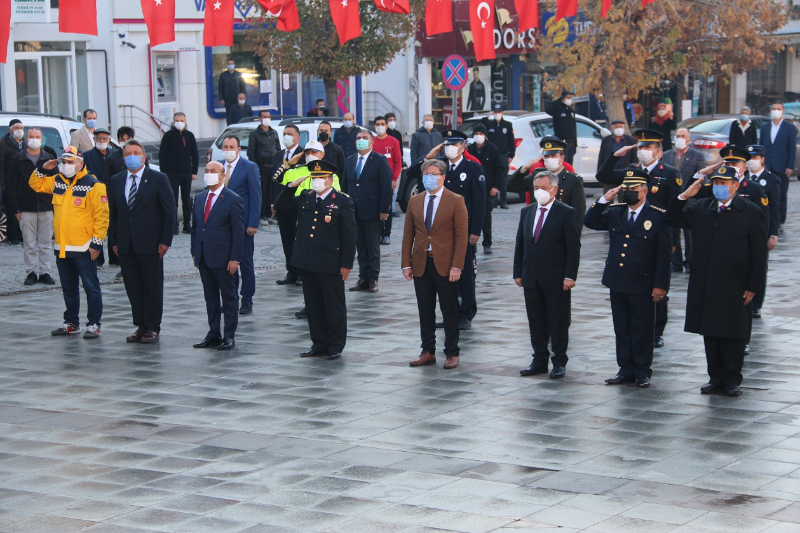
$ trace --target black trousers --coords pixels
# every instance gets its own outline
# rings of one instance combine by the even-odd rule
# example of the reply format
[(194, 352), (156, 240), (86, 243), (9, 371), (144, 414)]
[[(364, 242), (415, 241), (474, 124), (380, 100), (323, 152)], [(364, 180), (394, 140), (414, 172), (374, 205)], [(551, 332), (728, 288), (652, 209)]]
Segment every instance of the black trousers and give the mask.
[(503, 173), (501, 179), (496, 183), (496, 187), (500, 193), (498, 195), (499, 199), (500, 205), (505, 205), (507, 202), (507, 185), (509, 166), (508, 157), (508, 153), (501, 153), (500, 158), (503, 169)]
[(261, 218), (268, 218), (272, 216), (271, 209), (273, 200), (272, 187), (273, 182), (272, 175), (273, 171), (272, 167), (259, 165), (261, 185), (262, 195), (262, 207), (260, 215)]
[(610, 298), (613, 321), (616, 339), (616, 347), (617, 363), (620, 369), (619, 373), (627, 377), (634, 377), (639, 378), (650, 377), (652, 373), (650, 368), (653, 360), (654, 342), (654, 327), (656, 306), (651, 295), (625, 294), (610, 290)]
[[(178, 206), (179, 197), (182, 205), (183, 219), (183, 226), (186, 230), (191, 227), (192, 206), (191, 190), (192, 182), (192, 178), (191, 174), (184, 174), (170, 173), (168, 176), (172, 189), (176, 207)], [(178, 224), (176, 217), (176, 228)]]
[(685, 245), (685, 249), (682, 249), (681, 244), (681, 229), (672, 228), (672, 245), (675, 249), (672, 254), (672, 265), (678, 267), (683, 267), (690, 264), (691, 258), (692, 248), (691, 231), (683, 228), (683, 234)]
[(565, 158), (565, 162), (571, 165), (573, 164), (574, 157), (576, 153), (577, 141), (576, 139), (566, 140)]
[(655, 337), (663, 337), (665, 328), (668, 321), (668, 306), (669, 296), (665, 294), (664, 298), (655, 304)]
[(571, 291), (564, 291), (562, 287), (556, 288), (545, 288), (537, 283), (531, 288), (524, 288), (524, 296), (533, 353), (533, 363), (538, 366), (547, 367), (550, 354), (548, 347), (548, 341), (551, 345), (553, 353), (552, 358), (553, 365), (566, 366), (568, 359), (567, 351), (569, 338), (569, 329), (571, 321)]
[(356, 214), (357, 241), (356, 243), (359, 268), (359, 278), (367, 281), (378, 280), (380, 271), (380, 242), (382, 226), (382, 222), (380, 219), (374, 220), (363, 220)]
[(10, 194), (9, 196), (5, 190), (4, 192), (0, 193), (2, 196), (3, 211), (6, 215), (7, 225), (7, 239), (10, 241), (14, 240), (22, 242), (22, 234), (20, 226), (14, 214), (12, 214), (10, 203), (11, 203)]
[(789, 184), (789, 179), (786, 175), (785, 170), (772, 170), (772, 173), (780, 177), (781, 181), (780, 186), (780, 222), (782, 226), (785, 222), (787, 217), (787, 208)]
[(754, 297), (751, 303), (754, 309), (761, 309), (764, 302), (767, 285), (767, 277), (768, 269), (769, 251), (768, 253), (767, 262), (763, 282), (760, 287), (760, 288)]
[(237, 292), (238, 282), (238, 272), (231, 276), (225, 268), (209, 268), (201, 257), (199, 268), (201, 280), (203, 287), (209, 326), (209, 335), (221, 337), (221, 317), (223, 313), (225, 318), (224, 329), (224, 337), (230, 339), (234, 338), (238, 323), (239, 313), (239, 300)]
[(384, 237), (389, 237), (391, 236), (393, 216), (391, 216), (391, 212), (389, 218), (385, 221), (382, 222), (382, 227), (381, 236)]
[(494, 206), (494, 198), (488, 197), (484, 221), (482, 229), (483, 239), (482, 244), (485, 248), (487, 246), (492, 247), (492, 213)]
[(441, 276), (436, 270), (432, 256), (428, 257), (424, 274), (420, 277), (414, 276), (414, 284), (420, 319), (421, 349), (435, 356), (436, 348), (436, 300), (438, 295), (440, 309), (443, 315), (445, 336), (445, 347), (444, 352), (446, 356), (459, 356), (458, 344), (460, 332), (458, 324), (459, 320), (458, 299), (458, 283), (450, 282), (448, 277)]
[(709, 378), (713, 386), (731, 387), (740, 385), (743, 378), (741, 373), (744, 359), (745, 340), (719, 337), (704, 336), (704, 340)]
[(477, 310), (476, 293), (475, 289), (477, 264), (476, 263), (475, 245), (468, 245), (466, 253), (464, 266), (458, 284), (458, 292), (461, 299), (459, 307), (459, 317), (471, 320), (475, 317)]
[(347, 334), (347, 313), (344, 286), (344, 282), (340, 274), (330, 274), (305, 271), (303, 275), (303, 291), (313, 351), (330, 354), (341, 353), (345, 347)]
[(133, 322), (138, 328), (159, 332), (163, 313), (163, 290), (164, 280), (163, 259), (159, 258), (157, 254), (140, 255), (132, 252), (128, 254), (120, 254), (119, 260), (125, 288), (131, 307)]
[(291, 260), (297, 228), (297, 215), (296, 210), (292, 209), (287, 211), (281, 210), (277, 211), (276, 216), (278, 221), (281, 240), (286, 262), (286, 268), (289, 274), (295, 276), (299, 275), (300, 271), (291, 265)]

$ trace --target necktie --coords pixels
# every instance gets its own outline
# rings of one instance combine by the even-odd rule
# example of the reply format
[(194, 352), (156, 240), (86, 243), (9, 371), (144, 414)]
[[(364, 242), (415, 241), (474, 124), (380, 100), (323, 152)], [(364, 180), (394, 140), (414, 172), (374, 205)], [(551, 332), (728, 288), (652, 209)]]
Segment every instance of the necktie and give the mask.
[(633, 227), (635, 222), (635, 214), (632, 210), (630, 213), (630, 216), (628, 222), (628, 228), (630, 231)]
[(436, 197), (433, 195), (429, 195), (429, 201), (427, 207), (425, 219), (425, 224), (427, 232), (430, 233), (432, 227), (433, 217), (434, 202)]
[(449, 172), (452, 178), (453, 174), (454, 175), (456, 167), (455, 165), (451, 164), (449, 170)]
[(224, 186), (227, 186), (229, 182), (231, 175), (231, 167), (230, 163), (228, 163), (226, 168), (225, 173), (226, 174), (224, 182)]
[(131, 187), (130, 186), (127, 202), (128, 202), (128, 206), (131, 207), (135, 199), (136, 193), (137, 193), (136, 176), (132, 176), (132, 180)]
[(358, 162), (356, 169), (356, 175), (357, 181), (359, 181), (363, 166), (363, 157), (359, 157)]
[(290, 154), (291, 154), (289, 150), (287, 150), (284, 158), (285, 160), (289, 160), (290, 158)]
[(723, 204), (724, 205), (720, 205), (719, 209), (719, 213), (721, 213), (725, 211), (726, 210), (726, 206)]
[(316, 199), (316, 210), (319, 211), (321, 207), (322, 203), (322, 198), (318, 197)]
[(214, 193), (209, 192), (207, 199), (207, 200), (204, 211), (204, 224), (206, 222), (210, 212), (212, 204), (212, 200), (214, 196)]
[(537, 243), (542, 229), (544, 218), (545, 218), (546, 208), (542, 207), (540, 210), (540, 215), (538, 220), (536, 226), (534, 233), (534, 242)]

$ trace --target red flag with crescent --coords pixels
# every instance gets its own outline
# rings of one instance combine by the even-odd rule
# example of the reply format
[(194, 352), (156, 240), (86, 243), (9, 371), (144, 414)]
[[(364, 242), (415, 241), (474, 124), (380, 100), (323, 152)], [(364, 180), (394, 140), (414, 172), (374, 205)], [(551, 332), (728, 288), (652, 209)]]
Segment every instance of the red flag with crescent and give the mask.
[(470, 26), (472, 34), (476, 60), (479, 62), (488, 59), (494, 59), (496, 56), (494, 45), (494, 0), (470, 0)]
[(350, 40), (361, 36), (361, 27), (358, 0), (329, 0), (329, 5), (333, 21), (336, 29), (340, 44), (341, 45)]
[(373, 0), (378, 9), (385, 12), (403, 14), (410, 14), (410, 9), (409, 0)]
[(300, 28), (299, 16), (295, 0), (258, 0), (267, 17), (272, 18), (277, 18), (276, 26), (278, 30), (289, 32), (294, 31)]

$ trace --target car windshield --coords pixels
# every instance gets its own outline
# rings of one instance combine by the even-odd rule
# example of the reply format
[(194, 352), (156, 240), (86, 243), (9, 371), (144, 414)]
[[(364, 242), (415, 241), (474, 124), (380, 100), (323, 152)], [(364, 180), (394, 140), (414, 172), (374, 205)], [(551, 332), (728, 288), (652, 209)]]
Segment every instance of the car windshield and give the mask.
[(233, 136), (238, 137), (240, 146), (243, 151), (246, 151), (249, 146), (249, 138), (250, 134), (253, 130), (253, 128), (232, 127), (225, 130), (222, 135), (219, 136), (215, 143), (217, 148), (221, 149), (223, 141), (226, 137)]
[(732, 119), (715, 119), (713, 120), (709, 120), (691, 127), (689, 131), (696, 133), (723, 133), (723, 130), (732, 123)]
[(460, 127), (459, 130), (464, 133), (469, 137), (472, 137), (475, 126), (481, 122), (478, 120), (473, 120), (469, 121), (465, 121)]

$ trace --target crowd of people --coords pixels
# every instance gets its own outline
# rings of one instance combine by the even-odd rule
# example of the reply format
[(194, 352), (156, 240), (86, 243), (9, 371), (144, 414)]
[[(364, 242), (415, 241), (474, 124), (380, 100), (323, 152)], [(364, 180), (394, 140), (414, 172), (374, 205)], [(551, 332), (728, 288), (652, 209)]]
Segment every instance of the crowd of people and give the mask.
[[(515, 145), (513, 131), (499, 104), (474, 128), (472, 145), (461, 130), (435, 131), (430, 114), (411, 138), (411, 163), (406, 170), (426, 191), (411, 198), (403, 228), (401, 266), (404, 277), (413, 282), (420, 316), (421, 353), (409, 366), (424, 366), (436, 363), (436, 328), (444, 328), (445, 369), (459, 367), (459, 332), (470, 328), (479, 308), (476, 296), (477, 244), (483, 234), (483, 254), (492, 254), (492, 210), (508, 191), (527, 194), (530, 205), (521, 210), (512, 270), (513, 281), (523, 289), (533, 351), (532, 363), (519, 374), (563, 378), (568, 360), (571, 295), (578, 279), (582, 226), (609, 233), (609, 250), (602, 281), (609, 288), (619, 371), (607, 384), (634, 382), (641, 388), (649, 387), (654, 348), (663, 347), (671, 271), (690, 272), (685, 330), (704, 336), (710, 382), (701, 391), (740, 395), (742, 360), (748, 348), (753, 318), (759, 317), (766, 287), (767, 253), (776, 247), (785, 213), (785, 193), (794, 163), (794, 142), (790, 155), (778, 103), (757, 144), (725, 146), (719, 164), (706, 166), (683, 128), (676, 131), (674, 148), (666, 149), (669, 132), (647, 128), (628, 134), (625, 119), (611, 120), (612, 135), (603, 140), (596, 179), (604, 185), (604, 195), (587, 210), (583, 182), (569, 164), (575, 149), (571, 93), (566, 90), (549, 111), (563, 136), (541, 138), (539, 156), (507, 176)], [(244, 159), (237, 135), (222, 138), (222, 159), (204, 165), (204, 190), (192, 199), (191, 186), (199, 171), (198, 145), (183, 113), (176, 113), (159, 149), (160, 172), (150, 168), (145, 149), (128, 126), (117, 129), (118, 150), (110, 146), (110, 131), (98, 127), (94, 110), (84, 111), (84, 124), (61, 155), (42, 146), (42, 131), (13, 120), (3, 141), (6, 210), (14, 216), (23, 245), (27, 283), (55, 284), (51, 274), (51, 235), (66, 308), (63, 323), (52, 335), (79, 334), (80, 281), (88, 303), (85, 339), (100, 336), (102, 295), (97, 275), (107, 245), (109, 262), (118, 262), (136, 328), (126, 342), (158, 343), (163, 310), (164, 259), (180, 229), (177, 207), (182, 204), (183, 232), (191, 235), (191, 254), (203, 287), (210, 330), (195, 348), (233, 349), (239, 316), (252, 313), (255, 290), (254, 238), (265, 218), (278, 220), (287, 273), (276, 284), (302, 286), (306, 306), (296, 316), (308, 319), (311, 347), (300, 356), (339, 359), (347, 342), (346, 280), (357, 263), (357, 279), (348, 291), (379, 292), (381, 245), (390, 243), (398, 180), (403, 169), (402, 142), (394, 115), (374, 117), (375, 133), (356, 124), (350, 112), (336, 131), (322, 118), (315, 138), (300, 146), (300, 129), (286, 125), (279, 140), (268, 111), (261, 111)], [(323, 118), (326, 110), (321, 99), (313, 111)], [(673, 117), (659, 113), (664, 131)], [(736, 127), (747, 133), (744, 111)], [(444, 320), (435, 321), (437, 298)]]

